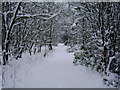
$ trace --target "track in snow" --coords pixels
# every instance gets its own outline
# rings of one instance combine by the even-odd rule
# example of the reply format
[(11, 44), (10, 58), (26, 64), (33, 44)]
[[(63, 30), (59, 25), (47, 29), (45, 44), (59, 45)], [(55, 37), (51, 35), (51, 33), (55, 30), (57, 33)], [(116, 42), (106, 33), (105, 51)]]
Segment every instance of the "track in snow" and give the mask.
[[(74, 57), (73, 53), (69, 53), (65, 50), (69, 47), (62, 45), (64, 44), (59, 44), (43, 61), (36, 64), (32, 65), (31, 66), (27, 71), (21, 70), (20, 69), (16, 77), (15, 86), (17, 88), (102, 88), (106, 87), (102, 84), (102, 79), (100, 75), (97, 73), (83, 66), (73, 66), (73, 61)], [(38, 59), (42, 59), (40, 58), (35, 58)], [(33, 61), (35, 61), (34, 59)]]

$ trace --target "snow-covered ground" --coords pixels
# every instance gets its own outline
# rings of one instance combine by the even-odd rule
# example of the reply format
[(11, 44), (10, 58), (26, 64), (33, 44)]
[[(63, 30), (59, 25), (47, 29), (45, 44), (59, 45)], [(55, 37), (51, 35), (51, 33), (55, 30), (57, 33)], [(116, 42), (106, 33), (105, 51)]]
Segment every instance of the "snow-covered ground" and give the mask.
[(74, 57), (73, 53), (69, 53), (65, 50), (69, 47), (62, 45), (64, 44), (60, 44), (56, 47), (54, 47), (54, 50), (48, 52), (48, 54), (45, 58), (39, 53), (36, 54), (32, 56), (30, 56), (26, 54), (24, 54), (22, 59), (18, 59), (20, 60), (15, 62), (18, 62), (13, 65), (15, 65), (14, 68), (15, 69), (14, 72), (15, 73), (14, 80), (14, 85), (12, 85), (10, 86), (11, 83), (8, 83), (10, 84), (5, 86), (8, 87), (12, 87), (14, 86), (16, 88), (106, 88), (106, 86), (102, 84), (102, 78), (99, 73), (93, 71), (83, 66), (77, 65), (79, 66), (74, 66), (72, 62), (73, 62)]
[[(0, 90), (2, 89), (2, 65), (0, 64)], [(1, 50), (2, 52), (1, 46), (0, 44), (0, 61), (1, 63), (2, 57), (2, 53)]]
[(0, 90), (2, 89), (2, 66), (0, 64)]

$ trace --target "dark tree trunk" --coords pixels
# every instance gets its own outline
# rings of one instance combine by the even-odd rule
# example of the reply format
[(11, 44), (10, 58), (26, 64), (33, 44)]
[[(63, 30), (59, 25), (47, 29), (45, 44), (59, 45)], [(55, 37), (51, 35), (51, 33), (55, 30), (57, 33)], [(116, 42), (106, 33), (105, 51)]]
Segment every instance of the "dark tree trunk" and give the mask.
[(49, 46), (49, 50), (50, 50), (54, 49), (52, 47), (52, 35), (53, 27), (53, 23), (51, 19), (50, 31), (49, 35), (50, 33), (50, 40), (48, 46)]
[(52, 47), (52, 41), (50, 41), (49, 46), (49, 50), (50, 50), (54, 49)]
[[(4, 14), (2, 17), (2, 35), (3, 33), (2, 38), (2, 44), (3, 58), (3, 65), (7, 65), (6, 64), (8, 61), (8, 55), (9, 51), (8, 53), (9, 49), (10, 39), (9, 41), (10, 37), (10, 34), (12, 29), (15, 22), (16, 16), (18, 12), (20, 5), (20, 1), (18, 4), (18, 7), (16, 7), (16, 11), (14, 12), (12, 17), (10, 16), (4, 17)], [(9, 2), (3, 2), (2, 5), (2, 12), (5, 13), (3, 12), (7, 12), (11, 9), (10, 8)], [(13, 16), (13, 20), (11, 21), (11, 25), (9, 26), (10, 23), (8, 23), (9, 19), (10, 21)], [(6, 18), (6, 21), (3, 19)], [(8, 32), (7, 34), (6, 36), (6, 32)]]

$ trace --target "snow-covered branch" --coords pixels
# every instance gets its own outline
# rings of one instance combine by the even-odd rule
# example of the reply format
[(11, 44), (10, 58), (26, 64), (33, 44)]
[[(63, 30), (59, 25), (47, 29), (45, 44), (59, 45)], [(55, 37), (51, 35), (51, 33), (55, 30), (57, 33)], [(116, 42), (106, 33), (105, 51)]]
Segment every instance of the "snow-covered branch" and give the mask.
[(22, 24), (22, 22), (17, 22), (19, 23), (15, 23), (13, 26), (13, 27), (17, 25)]
[(12, 26), (17, 15), (18, 9), (20, 5), (20, 1), (19, 4), (18, 2), (15, 10), (13, 14), (13, 16), (10, 23), (9, 29), (12, 29)]
[(2, 14), (3, 16), (3, 14), (0, 10), (0, 14)]
[(3, 13), (1, 11), (0, 14), (1, 12), (3, 15), (7, 15), (6, 16), (11, 13), (14, 13), (14, 11), (8, 11)]
[(31, 18), (38, 17), (42, 19), (49, 19), (53, 18), (58, 15), (61, 11), (61, 10), (55, 14), (52, 15), (48, 14), (32, 14), (34, 15), (29, 14), (21, 15), (17, 15), (16, 21), (17, 20), (21, 18)]
[(44, 18), (43, 16), (43, 19), (51, 19), (57, 16), (62, 10), (61, 10), (55, 14), (50, 16), (49, 18)]
[(48, 14), (36, 14), (32, 15), (30, 14), (26, 14), (24, 15), (17, 15), (16, 21), (17, 20), (23, 18), (29, 18), (40, 17), (40, 18), (45, 17), (50, 17), (50, 15)]
[(5, 44), (6, 45), (5, 48), (6, 49), (9, 37), (11, 30), (13, 27), (13, 26), (16, 16), (17, 15), (20, 4), (20, 2), (18, 2), (14, 12), (13, 15), (13, 16), (9, 25), (9, 29), (7, 29), (6, 33), (7, 31), (6, 35)]
[(30, 14), (26, 14), (24, 15), (17, 15), (19, 19), (20, 18), (31, 18), (39, 16), (44, 17), (49, 17), (51, 15), (47, 14), (36, 14), (32, 15)]

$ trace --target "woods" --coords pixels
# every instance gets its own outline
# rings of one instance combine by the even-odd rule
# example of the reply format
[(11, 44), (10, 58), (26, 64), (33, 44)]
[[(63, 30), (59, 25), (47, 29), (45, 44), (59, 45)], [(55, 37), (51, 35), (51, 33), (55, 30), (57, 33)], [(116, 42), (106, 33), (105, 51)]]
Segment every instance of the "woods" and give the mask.
[[(34, 52), (36, 51), (36, 47), (40, 47), (38, 48), (40, 49), (42, 45), (48, 45), (50, 50), (52, 50), (52, 40), (55, 36), (55, 34), (52, 38), (52, 34), (54, 34), (53, 27), (53, 23), (51, 19), (57, 16), (60, 12), (61, 11), (55, 12), (55, 13), (50, 10), (51, 9), (50, 7), (46, 8), (47, 13), (46, 11), (44, 14), (39, 14), (40, 12), (38, 14), (36, 7), (40, 7), (35, 5), (37, 4), (31, 3), (24, 3), (18, 2), (19, 3), (4, 2), (6, 3), (2, 3), (3, 11), (2, 18), (3, 16), (2, 25), (3, 25), (2, 32), (3, 32), (2, 37), (3, 41), (2, 39), (3, 44), (2, 45), (2, 49), (4, 54), (3, 55), (3, 65), (5, 65), (8, 61), (8, 56), (11, 55), (15, 57), (16, 59), (19, 57), (21, 57), (21, 55), (24, 51), (28, 50), (31, 56), (31, 51), (34, 45)], [(31, 5), (33, 5), (32, 10), (24, 7), (28, 7), (26, 6), (31, 7)], [(35, 10), (33, 13), (33, 9), (35, 9)], [(53, 4), (55, 3), (51, 3), (51, 5)], [(53, 7), (52, 10), (54, 7), (53, 5)], [(41, 2), (40, 4), (42, 4)], [(28, 10), (25, 10), (26, 9)], [(52, 14), (49, 14), (50, 13)], [(36, 30), (33, 30), (34, 29)]]
[[(109, 73), (114, 73), (118, 75), (119, 71), (119, 67), (118, 62), (119, 64), (118, 57), (119, 47), (118, 43), (119, 35), (118, 29), (119, 31), (119, 18), (120, 20), (119, 14), (120, 16), (119, 9), (119, 3), (108, 3), (103, 2), (99, 3), (80, 3), (79, 6), (78, 6), (73, 9), (77, 10), (75, 12), (80, 16), (76, 18), (75, 26), (72, 29), (77, 32), (74, 36), (74, 33), (72, 38), (76, 37), (75, 38), (76, 41), (78, 38), (78, 42), (80, 42), (81, 43), (70, 42), (75, 44), (74, 45), (75, 47), (77, 44), (80, 49), (76, 50), (74, 56), (75, 54), (75, 58), (73, 62), (74, 64), (79, 63), (88, 67), (90, 67), (101, 73), (103, 73), (107, 75), (108, 76), (111, 74)], [(109, 82), (109, 83), (113, 85), (113, 82)], [(116, 80), (115, 83), (118, 83)], [(115, 77), (118, 78), (118, 77), (119, 76)]]
[[(119, 58), (120, 60), (119, 55), (120, 35), (119, 31), (120, 23), (120, 2), (37, 2), (2, 2), (2, 10), (0, 13), (2, 16), (2, 52), (3, 58), (1, 62), (4, 66), (5, 66), (15, 58), (17, 60), (22, 57), (25, 52), (29, 53), (32, 56), (42, 52), (42, 47), (48, 48), (51, 52), (54, 48), (55, 45), (56, 47), (58, 43), (65, 43), (63, 44), (70, 47), (66, 50), (70, 53), (74, 53), (74, 57), (73, 64), (76, 66), (81, 65), (89, 67), (93, 70), (99, 72), (102, 76), (103, 74), (103, 83), (107, 85), (108, 86), (112, 85), (114, 87), (118, 87), (119, 83), (118, 81), (119, 77)], [(46, 57), (47, 51), (44, 53), (44, 57)], [(113, 77), (110, 76), (113, 75)]]

